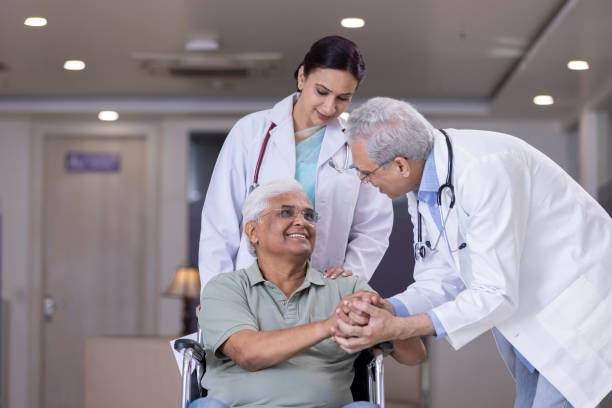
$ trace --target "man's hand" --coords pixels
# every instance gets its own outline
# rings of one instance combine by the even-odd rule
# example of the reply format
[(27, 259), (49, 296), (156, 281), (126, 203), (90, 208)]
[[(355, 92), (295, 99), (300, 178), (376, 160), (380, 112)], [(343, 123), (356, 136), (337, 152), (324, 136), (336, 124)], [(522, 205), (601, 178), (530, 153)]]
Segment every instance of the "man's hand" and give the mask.
[(358, 300), (375, 305), (379, 305), (384, 301), (377, 293), (368, 291), (359, 291), (352, 294), (345, 296), (340, 303), (338, 309), (335, 310), (341, 320), (342, 319), (345, 323), (353, 325), (365, 325), (368, 323), (369, 317), (366, 313), (355, 311), (350, 307), (352, 301)]
[(340, 267), (333, 267), (325, 270), (325, 277), (335, 279), (339, 276), (343, 276), (345, 277), (352, 276), (353, 272), (350, 270), (345, 270), (344, 268)]
[(383, 307), (378, 306), (359, 300), (350, 301), (350, 308), (349, 317), (351, 320), (360, 319), (364, 316), (368, 316), (368, 320), (366, 325), (361, 326), (348, 323), (342, 318), (338, 319), (336, 324), (332, 329), (333, 334), (332, 339), (346, 351), (352, 354), (382, 342), (396, 339), (399, 334), (397, 319), (390, 311)]

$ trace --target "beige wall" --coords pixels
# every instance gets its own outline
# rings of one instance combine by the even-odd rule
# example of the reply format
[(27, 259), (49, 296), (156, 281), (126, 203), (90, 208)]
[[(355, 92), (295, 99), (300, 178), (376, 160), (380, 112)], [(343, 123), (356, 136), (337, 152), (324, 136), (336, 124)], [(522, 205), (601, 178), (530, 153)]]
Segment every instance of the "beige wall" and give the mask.
[(30, 225), (29, 221), (30, 183), (29, 161), (31, 124), (28, 120), (0, 120), (0, 200), (2, 204), (2, 274), (2, 296), (8, 306), (8, 319), (2, 322), (3, 337), (9, 341), (2, 347), (8, 347), (4, 354), (9, 359), (2, 362), (3, 377), (8, 389), (3, 389), (3, 397), (9, 397), (9, 407), (29, 407), (29, 402), (27, 385), (29, 381), (29, 367), (31, 363), (27, 349), (27, 339), (30, 332), (30, 310), (29, 305), (30, 295), (29, 274), (30, 262), (28, 254), (30, 245)]

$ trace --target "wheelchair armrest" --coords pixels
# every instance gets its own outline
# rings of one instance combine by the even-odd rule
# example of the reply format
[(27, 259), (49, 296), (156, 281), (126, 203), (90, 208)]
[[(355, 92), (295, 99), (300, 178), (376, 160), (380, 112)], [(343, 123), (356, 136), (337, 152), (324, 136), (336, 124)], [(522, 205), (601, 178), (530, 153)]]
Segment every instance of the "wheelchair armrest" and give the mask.
[(180, 351), (190, 349), (192, 350), (192, 357), (198, 361), (199, 363), (203, 363), (205, 360), (205, 354), (204, 350), (200, 344), (196, 341), (191, 339), (178, 339), (174, 344), (175, 350)]
[(389, 354), (393, 351), (394, 347), (393, 348), (393, 343), (389, 341), (381, 343), (372, 346), (373, 351), (374, 350), (381, 350), (385, 356)]

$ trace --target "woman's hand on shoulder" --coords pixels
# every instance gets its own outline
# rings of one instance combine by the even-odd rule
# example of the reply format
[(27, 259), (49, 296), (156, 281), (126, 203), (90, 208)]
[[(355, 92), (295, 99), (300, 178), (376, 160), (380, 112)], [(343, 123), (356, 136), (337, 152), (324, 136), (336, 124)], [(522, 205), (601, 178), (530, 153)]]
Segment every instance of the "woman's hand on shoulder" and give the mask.
[(333, 267), (325, 270), (325, 277), (335, 279), (339, 276), (347, 277), (353, 275), (353, 272), (350, 270), (345, 270), (344, 268), (340, 267)]

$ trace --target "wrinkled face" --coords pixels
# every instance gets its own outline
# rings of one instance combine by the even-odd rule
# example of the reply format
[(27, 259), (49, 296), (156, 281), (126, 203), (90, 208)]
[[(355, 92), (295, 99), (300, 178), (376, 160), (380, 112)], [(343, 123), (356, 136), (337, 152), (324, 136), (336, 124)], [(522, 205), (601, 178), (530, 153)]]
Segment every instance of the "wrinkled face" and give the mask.
[(397, 158), (390, 162), (387, 167), (379, 165), (371, 160), (367, 153), (367, 140), (358, 140), (351, 145), (354, 166), (359, 170), (359, 176), (363, 183), (370, 183), (392, 199), (402, 196), (413, 190), (417, 189), (420, 183), (420, 176), (411, 171), (408, 160), (401, 158)]
[(261, 216), (261, 222), (249, 222), (245, 227), (245, 232), (255, 247), (258, 257), (267, 256), (285, 256), (289, 255), (307, 259), (313, 251), (316, 237), (316, 225), (312, 217), (314, 210), (306, 194), (301, 192), (283, 194), (272, 198), (269, 202), (269, 207)]
[(298, 89), (302, 90), (301, 95), (295, 108), (298, 114), (303, 120), (307, 127), (323, 126), (343, 113), (348, 107), (358, 85), (358, 81), (349, 71), (326, 68), (320, 68), (314, 69), (306, 78), (303, 67), (299, 68), (298, 77)]

